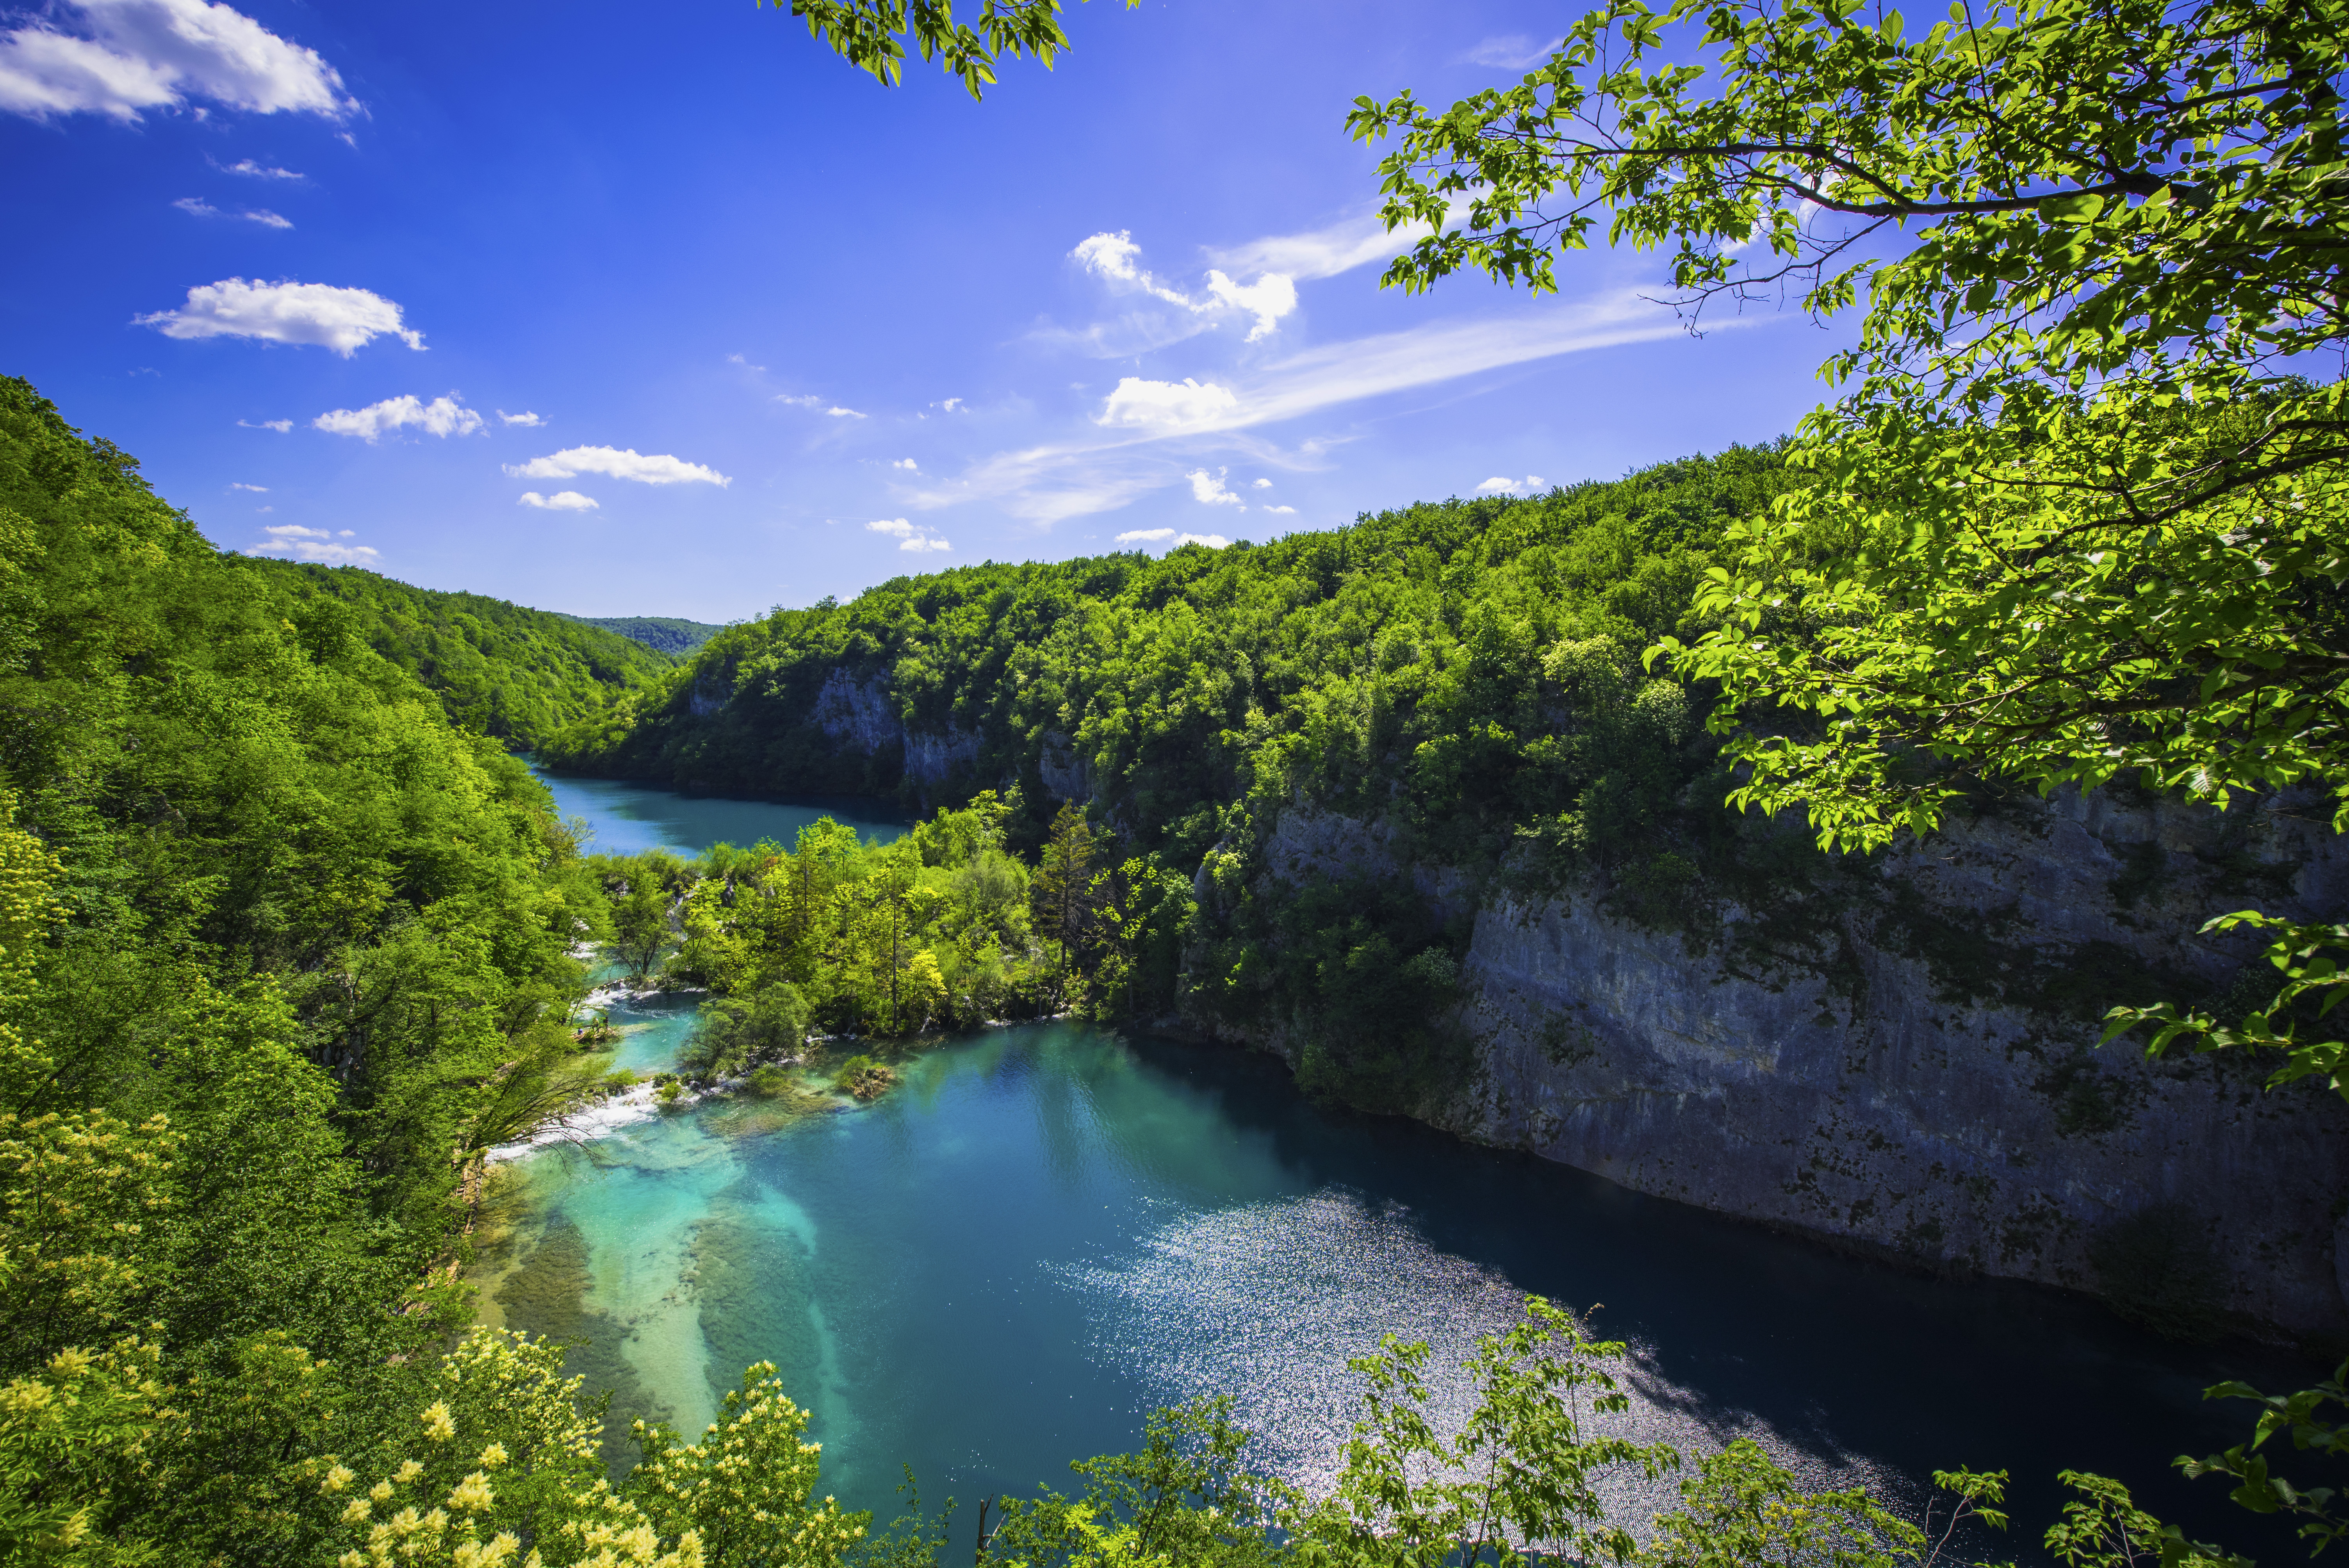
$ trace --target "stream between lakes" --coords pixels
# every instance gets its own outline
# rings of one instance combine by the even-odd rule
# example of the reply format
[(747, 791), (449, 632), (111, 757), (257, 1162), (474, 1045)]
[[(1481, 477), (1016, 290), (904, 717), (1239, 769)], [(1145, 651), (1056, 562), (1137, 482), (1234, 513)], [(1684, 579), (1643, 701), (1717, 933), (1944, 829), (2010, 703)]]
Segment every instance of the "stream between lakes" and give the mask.
[[(2093, 1302), (2021, 1285), (1942, 1283), (1847, 1257), (1521, 1154), (1475, 1148), (1413, 1123), (1313, 1106), (1272, 1058), (1058, 1023), (989, 1029), (912, 1057), (896, 1088), (873, 1104), (794, 1117), (761, 1099), (716, 1098), (543, 1148), (501, 1166), (476, 1270), (483, 1320), (576, 1341), (571, 1367), (615, 1396), (612, 1416), (661, 1415), (695, 1435), (750, 1361), (773, 1360), (824, 1447), (824, 1491), (889, 1519), (905, 1463), (928, 1503), (961, 1499), (960, 1538), (980, 1497), (1071, 1484), (1067, 1460), (1135, 1447), (1149, 1411), (1204, 1392), (1231, 1392), (1259, 1465), (1311, 1486), (1334, 1470), (1358, 1387), (1343, 1365), (1390, 1331), (1433, 1343), (1437, 1367), (1454, 1367), (1533, 1291), (1596, 1314), (1597, 1332), (1630, 1341), (1630, 1435), (1697, 1453), (1751, 1434), (1816, 1485), (1866, 1480), (1913, 1514), (1934, 1468), (2011, 1469), (2015, 1532), (1976, 1547), (2033, 1561), (2065, 1467), (2119, 1476), (2153, 1511), (2275, 1563), (2299, 1555), (2287, 1537), (2227, 1504), (2222, 1486), (2177, 1478), (2167, 1461), (2241, 1440), (2246, 1406), (2204, 1404), (2199, 1390), (2226, 1376), (2280, 1388), (2313, 1380), (2308, 1367), (2255, 1346), (2179, 1347), (2136, 1332)], [(709, 800), (602, 781), (550, 779), (564, 813), (587, 816), (605, 851), (792, 839), (821, 806)], [(698, 995), (623, 1004), (617, 1066), (657, 1071), (686, 1038)], [(828, 802), (833, 817), (891, 838), (905, 828), (873, 802)], [(1671, 1501), (1671, 1483), (1622, 1490), (1632, 1518)], [(1439, 1386), (1464, 1410), (1463, 1381)]]

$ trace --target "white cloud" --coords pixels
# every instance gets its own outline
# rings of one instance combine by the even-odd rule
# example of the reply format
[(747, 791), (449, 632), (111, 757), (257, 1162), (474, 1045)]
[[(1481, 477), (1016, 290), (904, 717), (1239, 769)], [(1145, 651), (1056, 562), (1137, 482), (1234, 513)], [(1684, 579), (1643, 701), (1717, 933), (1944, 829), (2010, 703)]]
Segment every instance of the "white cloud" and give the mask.
[(865, 524), (866, 530), (898, 539), (900, 551), (919, 552), (949, 551), (950, 543), (922, 525), (914, 524), (905, 518), (891, 520), (875, 520)]
[(228, 489), (233, 491), (239, 490), (255, 493), (268, 493), (269, 487), (256, 485), (241, 482), (232, 482)]
[(1235, 412), (1239, 399), (1231, 389), (1212, 382), (1203, 384), (1191, 377), (1178, 383), (1123, 377), (1106, 400), (1097, 424), (1174, 430), (1215, 423)]
[[(337, 565), (373, 565), (379, 561), (379, 553), (374, 548), (335, 543), (329, 531), (311, 529), (294, 524), (265, 526), (262, 531), (269, 537), (264, 541), (247, 547), (247, 554), (283, 553), (301, 561)], [(351, 531), (346, 530), (341, 537), (351, 538)]]
[(863, 419), (868, 418), (865, 414), (846, 407), (833, 406), (826, 408), (825, 412), (829, 417)]
[(1097, 232), (1080, 242), (1069, 254), (1083, 268), (1105, 279), (1126, 284), (1155, 298), (1188, 309), (1195, 308), (1187, 295), (1157, 282), (1151, 273), (1136, 265), (1142, 249), (1131, 241), (1130, 232)]
[(1537, 475), (1529, 474), (1521, 480), (1495, 475), (1475, 486), (1475, 492), (1479, 494), (1497, 494), (1527, 495), (1547, 489), (1548, 481)]
[(1268, 514), (1288, 515), (1294, 514), (1296, 511), (1295, 507), (1288, 505), (1266, 506), (1263, 510)]
[(423, 350), (422, 334), (404, 327), (401, 306), (367, 290), (291, 282), (263, 284), (234, 278), (190, 288), (185, 306), (133, 318), (136, 325), (153, 325), (169, 336), (181, 339), (233, 336), (326, 346), (347, 357), (381, 334), (398, 336), (414, 350)]
[(293, 420), (288, 418), (254, 422), (250, 422), (241, 419), (236, 422), (242, 428), (271, 430), (282, 434), (290, 432), (293, 426)]
[(1272, 487), (1272, 481), (1268, 478), (1258, 477), (1252, 481), (1252, 487), (1257, 489), (1268, 489)]
[(1525, 70), (1545, 62), (1564, 42), (1562, 36), (1543, 43), (1527, 35), (1508, 35), (1487, 37), (1470, 48), (1462, 57), (1465, 63), (1502, 69)]
[(967, 411), (964, 407), (965, 401), (961, 397), (947, 397), (938, 406), (946, 412), (950, 414), (959, 411)]
[(80, 112), (98, 113), (126, 123), (139, 121), (142, 110), (180, 108), (195, 98), (258, 113), (306, 112), (338, 120), (359, 107), (343, 92), (341, 77), (316, 51), (289, 42), (229, 5), (200, 0), (68, 0), (80, 30), (70, 33), (36, 21), (0, 36), (0, 109), (38, 119)]
[[(1295, 310), (1298, 301), (1292, 278), (1275, 273), (1263, 273), (1253, 284), (1243, 285), (1218, 269), (1206, 273), (1206, 296), (1197, 299), (1162, 282), (1137, 264), (1141, 251), (1126, 232), (1102, 232), (1089, 236), (1071, 252), (1071, 258), (1098, 277), (1180, 308), (1195, 318), (1242, 313), (1255, 318), (1246, 341), (1257, 342), (1275, 331), (1280, 319)], [(1138, 323), (1143, 337), (1154, 343), (1171, 341), (1200, 330), (1195, 321), (1172, 333)], [(1105, 346), (1112, 334), (1098, 326), (1087, 336)]]
[(462, 407), (455, 396), (443, 396), (426, 405), (413, 395), (403, 395), (357, 409), (336, 409), (322, 414), (312, 421), (313, 428), (333, 434), (359, 437), (372, 443), (389, 431), (413, 425), (437, 437), (463, 436), (481, 431), (485, 423), (478, 412)]
[(507, 465), (504, 471), (511, 477), (543, 479), (570, 479), (583, 473), (599, 473), (618, 479), (651, 484), (701, 482), (724, 487), (730, 485), (730, 478), (702, 465), (689, 463), (671, 455), (641, 455), (632, 449), (617, 449), (605, 446), (572, 448), (518, 465)]
[(502, 425), (509, 427), (540, 428), (548, 422), (533, 412), (525, 411), (520, 414), (509, 414), (499, 408), (496, 413)]
[(272, 180), (301, 180), (306, 178), (303, 174), (279, 167), (263, 164), (248, 158), (232, 165), (222, 166), (214, 161), (213, 166), (227, 173), (247, 177)]
[(518, 498), (518, 504), (546, 510), (565, 511), (599, 510), (599, 503), (592, 498), (574, 490), (565, 490), (548, 497), (535, 491), (526, 491)]
[(1253, 315), (1256, 322), (1245, 341), (1256, 342), (1276, 331), (1280, 318), (1295, 310), (1299, 299), (1291, 278), (1277, 273), (1266, 273), (1255, 284), (1242, 287), (1219, 270), (1209, 270), (1206, 280), (1211, 297), (1224, 306)]
[(1184, 532), (1175, 539), (1173, 547), (1177, 548), (1191, 544), (1198, 544), (1213, 549), (1227, 548), (1231, 542), (1228, 538), (1218, 534), (1205, 534)]
[(1246, 510), (1239, 497), (1224, 485), (1223, 475), (1228, 470), (1221, 469), (1211, 475), (1204, 468), (1187, 472), (1185, 477), (1189, 482), (1195, 500), (1202, 504), (1230, 505)]
[(890, 466), (895, 469), (910, 472), (919, 472), (917, 460), (910, 458), (901, 459), (894, 460)]
[(198, 217), (220, 217), (232, 216), (256, 222), (274, 229), (289, 230), (295, 227), (290, 221), (269, 210), (244, 209), (232, 214), (212, 205), (200, 198), (189, 197), (177, 200), (171, 204), (180, 210)]
[(1121, 544), (1135, 544), (1158, 542), (1172, 539), (1176, 531), (1169, 526), (1123, 531), (1114, 536), (1114, 542)]
[(798, 396), (777, 394), (773, 400), (794, 407), (813, 407), (822, 406), (825, 400), (814, 395)]

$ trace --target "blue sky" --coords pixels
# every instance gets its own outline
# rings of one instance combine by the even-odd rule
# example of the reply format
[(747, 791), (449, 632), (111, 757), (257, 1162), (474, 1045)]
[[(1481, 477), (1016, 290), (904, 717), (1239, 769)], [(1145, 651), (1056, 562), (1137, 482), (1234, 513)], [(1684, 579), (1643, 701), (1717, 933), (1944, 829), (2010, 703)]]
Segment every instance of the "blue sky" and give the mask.
[(1070, 15), (1074, 49), (1051, 72), (1013, 62), (982, 105), (932, 69), (887, 90), (815, 45), (785, 15), (748, 4), (305, 5), (274, 0), (57, 0), (0, 23), (0, 191), (13, 242), (0, 249), (0, 370), (27, 377), (85, 430), (117, 440), (221, 547), (364, 564), (406, 581), (588, 614), (660, 614), (727, 621), (949, 564), (1164, 548), (1185, 535), (1258, 540), (1501, 481), (1572, 481), (1785, 432), (1816, 401), (1826, 336), (1794, 314), (1756, 313), (1692, 340), (1656, 305), (1657, 257), (1598, 252), (1569, 259), (1547, 300), (1462, 278), (1423, 296), (1381, 289), (1374, 150), (1343, 134), (1351, 98), (1411, 88), (1436, 101), (1508, 81), (1577, 6), (1091, 0)]

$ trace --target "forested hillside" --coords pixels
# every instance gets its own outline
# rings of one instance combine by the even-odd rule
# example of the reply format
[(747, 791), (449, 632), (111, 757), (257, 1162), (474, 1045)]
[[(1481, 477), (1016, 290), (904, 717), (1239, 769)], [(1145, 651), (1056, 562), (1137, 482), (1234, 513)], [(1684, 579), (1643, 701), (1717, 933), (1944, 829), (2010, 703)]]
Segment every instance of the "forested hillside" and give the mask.
[[(1219, 812), (1254, 792), (1277, 799), (1300, 788), (1331, 802), (1383, 801), (1398, 786), (1431, 850), (1454, 860), (1495, 863), (1530, 833), (1553, 855), (1621, 861), (1680, 811), (1682, 786), (1706, 757), (1673, 683), (1649, 680), (1638, 655), (1659, 635), (1689, 630), (1692, 594), (1726, 524), (1756, 514), (1792, 482), (1775, 449), (1739, 449), (1525, 500), (1446, 501), (1369, 516), (1349, 530), (1295, 534), (1266, 545), (965, 568), (885, 583), (848, 603), (783, 612), (727, 630), (698, 653), (660, 695), (626, 700), (550, 742), (545, 754), (563, 767), (728, 790), (895, 789), (905, 779), (902, 756), (842, 756), (814, 717), (826, 681), (880, 679), (907, 729), (964, 737), (952, 779), (926, 782), (961, 795), (1062, 758), (1083, 769), (1089, 794), (1149, 848), (1167, 843), (1192, 863), (1219, 835)], [(1557, 720), (1574, 696), (1608, 727), (1562, 735)], [(1048, 808), (1036, 788), (1028, 792), (1032, 842)]]
[(290, 605), (289, 616), (305, 624), (336, 624), (436, 693), (451, 722), (529, 750), (562, 727), (599, 712), (613, 697), (657, 686), (671, 664), (666, 654), (640, 638), (555, 613), (532, 610), (479, 594), (417, 588), (362, 569), (238, 557), (237, 569), (254, 573)]
[(677, 655), (690, 654), (725, 628), (719, 625), (671, 617), (642, 616), (615, 617), (564, 616), (568, 619), (621, 635), (662, 653)]
[[(497, 742), (454, 726), (439, 699), (357, 634), (365, 621), (331, 593), (288, 592), (295, 575), (220, 555), (104, 439), (84, 440), (21, 379), (0, 381), (0, 1378), (13, 1379), (5, 1409), (10, 1509), (0, 1527), (8, 1561), (134, 1563), (166, 1541), (187, 1561), (305, 1561), (324, 1552), (340, 1505), (317, 1491), (329, 1452), (361, 1453), (429, 1396), (429, 1351), (467, 1315), (449, 1267), (469, 1210), (463, 1179), (476, 1153), (561, 1103), (571, 1041), (561, 1025), (583, 983), (570, 949), (605, 928), (605, 903), (538, 784)], [(81, 1534), (126, 1556), (43, 1555), (34, 1547), (78, 1521)]]

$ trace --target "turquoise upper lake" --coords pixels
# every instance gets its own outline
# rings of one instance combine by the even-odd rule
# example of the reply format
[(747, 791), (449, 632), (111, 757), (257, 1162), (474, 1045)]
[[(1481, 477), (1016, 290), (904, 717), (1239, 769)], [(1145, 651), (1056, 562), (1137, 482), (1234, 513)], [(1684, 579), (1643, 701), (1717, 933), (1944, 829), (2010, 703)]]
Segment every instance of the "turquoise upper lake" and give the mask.
[[(487, 1319), (585, 1341), (573, 1365), (616, 1395), (615, 1414), (658, 1413), (696, 1432), (749, 1361), (775, 1361), (824, 1446), (825, 1490), (886, 1515), (908, 1462), (929, 1501), (981, 1496), (1069, 1484), (1068, 1460), (1134, 1447), (1150, 1409), (1207, 1391), (1233, 1393), (1261, 1464), (1310, 1484), (1334, 1467), (1357, 1388), (1344, 1364), (1390, 1331), (1433, 1343), (1438, 1365), (1454, 1366), (1531, 1291), (1595, 1313), (1599, 1333), (1630, 1341), (1631, 1431), (1700, 1452), (1744, 1433), (1819, 1483), (1867, 1479), (1914, 1511), (1933, 1468), (2011, 1468), (2018, 1531), (1996, 1549), (2029, 1559), (2058, 1501), (2057, 1469), (2092, 1469), (2127, 1480), (2154, 1511), (2275, 1561), (2292, 1550), (2167, 1462), (2240, 1439), (2242, 1408), (2205, 1405), (2199, 1390), (2224, 1376), (2298, 1386), (2307, 1369), (2243, 1346), (2189, 1350), (2137, 1334), (2092, 1302), (2032, 1287), (1940, 1282), (1825, 1251), (1527, 1156), (1472, 1147), (1410, 1122), (1341, 1112), (1306, 1101), (1278, 1062), (1248, 1053), (1057, 1024), (991, 1029), (921, 1054), (882, 1099), (812, 1115), (721, 1097), (550, 1146), (505, 1165), (479, 1275)], [(702, 801), (631, 786), (553, 779), (564, 810), (591, 817), (603, 850), (790, 838), (824, 805)], [(657, 1069), (687, 1035), (694, 996), (622, 1003), (623, 1063)], [(868, 801), (830, 813), (890, 836), (905, 823)], [(1638, 1515), (1670, 1501), (1669, 1489), (1623, 1487), (1622, 1503)]]

